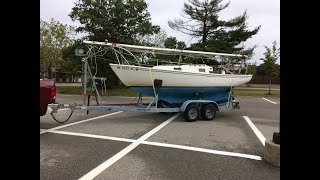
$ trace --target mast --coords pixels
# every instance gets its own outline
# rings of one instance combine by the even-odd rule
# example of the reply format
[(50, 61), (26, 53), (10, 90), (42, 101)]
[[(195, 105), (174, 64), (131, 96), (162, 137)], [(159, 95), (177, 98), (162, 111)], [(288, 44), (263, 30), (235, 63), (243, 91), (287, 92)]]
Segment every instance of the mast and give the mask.
[(160, 54), (167, 55), (180, 55), (200, 57), (212, 58), (213, 57), (218, 56), (246, 58), (248, 57), (246, 55), (234, 54), (223, 53), (209, 52), (202, 51), (184, 50), (165, 48), (154, 47), (142, 46), (125, 44), (113, 43), (105, 42), (87, 41), (83, 41), (83, 43), (88, 44), (106, 46), (114, 47), (123, 48), (132, 52), (139, 52)]

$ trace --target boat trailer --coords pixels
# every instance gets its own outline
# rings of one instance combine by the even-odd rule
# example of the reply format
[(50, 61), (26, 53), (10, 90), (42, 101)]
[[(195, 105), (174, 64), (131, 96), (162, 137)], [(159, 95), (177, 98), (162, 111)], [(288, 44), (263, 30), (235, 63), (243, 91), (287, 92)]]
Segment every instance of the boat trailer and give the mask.
[[(142, 96), (141, 92), (137, 97), (135, 97), (131, 103), (127, 104), (103, 104), (96, 84), (96, 80), (104, 81), (104, 86), (106, 78), (96, 77), (91, 71), (88, 60), (96, 55), (90, 53), (84, 54), (82, 49), (77, 49), (74, 55), (82, 57), (82, 89), (83, 103), (82, 105), (74, 104), (60, 104), (62, 103), (50, 104), (48, 106), (49, 112), (51, 115), (57, 122), (62, 123), (66, 122), (71, 116), (74, 110), (86, 110), (87, 114), (91, 111), (112, 111), (135, 112), (166, 113), (177, 113), (179, 112), (184, 115), (186, 121), (192, 122), (198, 119), (210, 120), (214, 119), (217, 111), (227, 111), (237, 109), (239, 109), (239, 102), (235, 101), (233, 94), (233, 87), (230, 88), (229, 95), (227, 103), (218, 103), (214, 101), (201, 98), (201, 96), (196, 100), (188, 100), (180, 104), (172, 106), (168, 106), (159, 102), (156, 84), (158, 84), (156, 79), (151, 78), (152, 82), (153, 89), (155, 93), (153, 99), (148, 103), (142, 103)], [(56, 119), (54, 115), (61, 108), (71, 108), (71, 113), (67, 119), (62, 121)], [(91, 84), (91, 92), (95, 97), (96, 105), (90, 105), (90, 99), (91, 95), (87, 93), (87, 89), (89, 84)], [(98, 43), (86, 42), (93, 46), (89, 48), (89, 51), (95, 45), (101, 45)], [(102, 53), (102, 55), (97, 55), (102, 56), (103, 54), (100, 46), (96, 53)], [(196, 92), (195, 96), (201, 94), (201, 92)], [(119, 64), (120, 62), (118, 58)], [(137, 100), (137, 102), (133, 101)]]
[[(198, 119), (213, 120), (217, 111), (227, 111), (237, 109), (239, 109), (239, 102), (235, 101), (233, 94), (233, 87), (230, 88), (228, 101), (226, 105), (222, 105), (214, 101), (199, 98), (198, 100), (188, 100), (184, 102), (173, 107), (166, 106), (166, 105), (159, 102), (157, 93), (155, 93), (155, 96), (149, 103), (143, 103), (143, 97), (141, 93), (137, 94), (139, 95), (133, 99), (131, 103), (123, 104), (103, 104), (97, 87), (95, 83), (95, 79), (101, 79), (92, 75), (90, 68), (87, 61), (86, 56), (83, 60), (83, 68), (84, 72), (83, 77), (83, 91), (82, 93), (84, 105), (72, 104), (60, 104), (62, 103), (50, 104), (48, 105), (51, 115), (57, 122), (62, 123), (66, 122), (71, 116), (74, 110), (86, 110), (87, 114), (91, 111), (112, 111), (135, 112), (164, 113), (177, 113), (179, 112), (184, 115), (185, 120), (189, 122), (195, 121)], [(57, 113), (60, 108), (71, 108), (71, 113), (67, 119), (62, 121), (55, 118), (54, 113)], [(87, 88), (88, 78), (90, 81), (92, 86), (91, 90), (91, 94), (95, 95), (96, 105), (90, 105), (90, 101), (91, 95), (86, 92)], [(155, 92), (157, 88), (157, 78), (153, 82), (153, 87)], [(197, 95), (201, 94), (200, 92), (195, 94)]]
[[(90, 95), (88, 95), (87, 102), (89, 105), (65, 104), (55, 103), (57, 104), (50, 104), (47, 106), (51, 108), (50, 113), (54, 118), (54, 113), (57, 113), (59, 109), (64, 108), (70, 108), (72, 114), (74, 110), (86, 110), (87, 114), (91, 111), (112, 111), (135, 112), (139, 112), (144, 113), (142, 112), (157, 113), (179, 113), (183, 114), (186, 121), (191, 122), (195, 121), (198, 119), (213, 120), (217, 111), (228, 111), (232, 110), (239, 109), (239, 102), (235, 101), (234, 97), (231, 94), (227, 105), (219, 106), (215, 101), (207, 100), (188, 100), (184, 102), (181, 106), (175, 107), (165, 107), (159, 106), (157, 98), (152, 99), (150, 103), (142, 103), (142, 94), (138, 94), (140, 95), (133, 100), (137, 99), (137, 102), (135, 102), (124, 104), (104, 104), (90, 105)], [(61, 121), (54, 119), (58, 122), (63, 123), (67, 121), (71, 116), (71, 114), (67, 120)]]

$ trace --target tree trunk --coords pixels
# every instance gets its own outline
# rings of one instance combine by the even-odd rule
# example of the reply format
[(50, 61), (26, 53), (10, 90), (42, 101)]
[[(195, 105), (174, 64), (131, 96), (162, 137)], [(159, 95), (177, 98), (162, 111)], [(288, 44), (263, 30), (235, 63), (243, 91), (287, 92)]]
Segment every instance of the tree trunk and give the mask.
[(203, 29), (202, 42), (203, 47), (205, 47), (206, 37), (207, 39), (206, 25), (206, 19), (203, 23)]
[(269, 83), (269, 94), (271, 94), (271, 87), (272, 81), (271, 83), (272, 79), (273, 78), (270, 78)]
[(203, 48), (206, 41), (206, 36), (204, 34), (202, 38), (202, 42)]
[(48, 79), (52, 79), (52, 70), (51, 66), (47, 69), (48, 75)]

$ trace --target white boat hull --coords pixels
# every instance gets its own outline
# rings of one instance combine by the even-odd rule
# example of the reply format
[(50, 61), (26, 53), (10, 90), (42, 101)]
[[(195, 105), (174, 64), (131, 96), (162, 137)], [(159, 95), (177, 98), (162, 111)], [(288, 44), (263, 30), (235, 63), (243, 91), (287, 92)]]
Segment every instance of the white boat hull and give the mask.
[(140, 66), (128, 65), (110, 64), (112, 69), (118, 77), (125, 85), (130, 87), (137, 86), (152, 86), (153, 79), (158, 79), (162, 80), (162, 86), (165, 87), (231, 87), (238, 86), (246, 83), (250, 81), (253, 75), (246, 75), (224, 74), (202, 73), (185, 72), (168, 70), (163, 70), (145, 67)]

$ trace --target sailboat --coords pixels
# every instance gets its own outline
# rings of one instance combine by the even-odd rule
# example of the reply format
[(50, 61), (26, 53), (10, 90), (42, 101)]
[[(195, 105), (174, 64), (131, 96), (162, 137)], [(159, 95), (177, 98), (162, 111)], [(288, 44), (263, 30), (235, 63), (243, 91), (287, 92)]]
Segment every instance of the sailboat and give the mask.
[[(246, 64), (245, 59), (248, 57), (244, 55), (221, 53), (198, 51), (184, 50), (164, 48), (113, 43), (103, 42), (83, 41), (88, 44), (106, 46), (112, 49), (118, 59), (118, 64), (110, 63), (110, 67), (121, 81), (124, 84), (139, 93), (151, 96), (157, 96), (158, 100), (169, 105), (181, 104), (188, 100), (197, 100), (199, 99), (215, 101), (219, 105), (223, 105), (227, 103), (229, 99), (229, 94), (233, 87), (247, 83), (252, 79), (252, 75), (246, 73), (242, 74), (240, 73), (244, 68), (246, 71)], [(181, 64), (181, 57), (177, 65), (170, 64), (164, 65), (158, 65), (151, 67), (141, 66), (138, 56), (132, 53), (156, 54), (167, 55), (174, 55), (200, 58), (215, 59), (223, 57), (227, 59), (228, 68), (221, 66), (216, 70), (211, 66), (204, 64)], [(137, 62), (138, 65), (130, 64), (123, 54), (132, 55)]]

